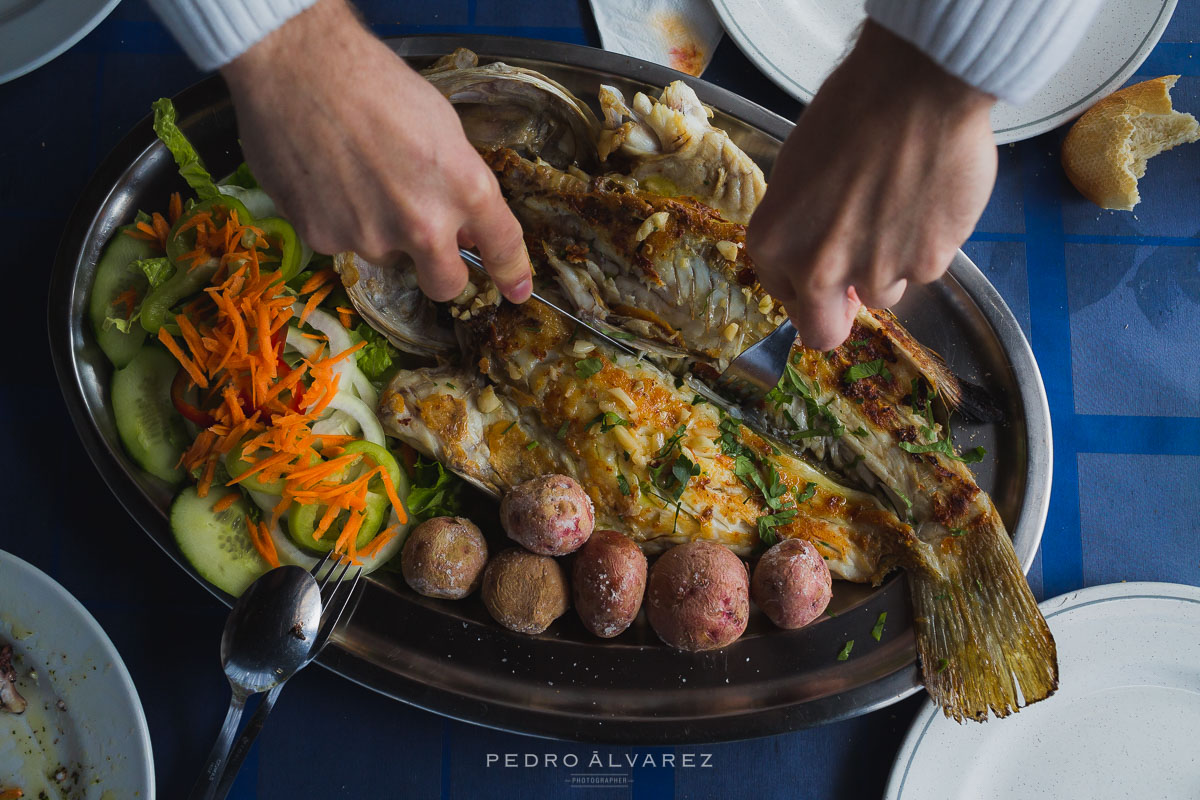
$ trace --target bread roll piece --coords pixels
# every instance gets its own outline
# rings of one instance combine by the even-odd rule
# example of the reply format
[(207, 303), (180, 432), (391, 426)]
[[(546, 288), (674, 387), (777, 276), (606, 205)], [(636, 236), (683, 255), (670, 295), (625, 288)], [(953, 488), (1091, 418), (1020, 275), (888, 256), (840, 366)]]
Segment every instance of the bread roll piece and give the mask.
[(1106, 209), (1130, 210), (1141, 200), (1136, 182), (1144, 175), (1148, 159), (1179, 144), (1195, 142), (1200, 138), (1200, 125), (1192, 115), (1173, 110), (1169, 92), (1180, 76), (1170, 75), (1129, 86), (1106, 97), (1086, 112), (1072, 127), (1063, 143), (1061, 158), (1066, 174), (1079, 191), (1091, 201)]

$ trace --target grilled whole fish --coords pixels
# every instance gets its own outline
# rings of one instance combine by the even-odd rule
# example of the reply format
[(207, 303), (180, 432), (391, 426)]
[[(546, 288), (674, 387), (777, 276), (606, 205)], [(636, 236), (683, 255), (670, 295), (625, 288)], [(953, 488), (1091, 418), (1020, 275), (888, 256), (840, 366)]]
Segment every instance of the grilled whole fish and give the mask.
[(849, 488), (705, 402), (661, 369), (577, 336), (547, 307), (532, 301), (519, 307), (506, 304), (476, 315), (470, 324), (481, 349), (480, 372), (448, 367), (400, 372), (381, 397), (380, 415), (386, 430), (496, 495), (536, 475), (559, 471), (580, 481), (594, 502), (598, 525), (625, 531), (650, 554), (672, 545), (700, 539), (718, 542), (746, 557), (768, 536), (805, 538), (815, 544), (835, 576), (853, 581), (878, 583), (897, 564), (920, 570), (931, 568), (933, 555), (905, 524), (869, 494)]
[[(795, 346), (789, 368), (764, 409), (805, 450), (880, 492), (917, 527), (917, 537), (934, 548), (938, 568), (910, 576), (926, 687), (950, 716), (984, 719), (990, 710), (998, 716), (1052, 694), (1058, 683), (1054, 641), (1027, 585), (999, 514), (954, 450), (930, 410), (933, 395), (954, 404), (958, 385), (938, 358), (917, 344), (888, 311), (861, 309), (848, 342), (828, 354)], [(713, 380), (734, 355), (772, 331), (781, 311), (756, 281), (753, 265), (744, 252), (744, 227), (694, 212), (697, 205), (684, 198), (668, 198), (601, 180), (569, 183), (509, 152), (486, 155), (530, 239), (540, 283), (552, 278), (575, 309), (635, 334), (634, 344), (665, 345), (689, 361), (696, 375)], [(653, 313), (654, 325), (630, 325), (624, 307)], [(663, 211), (651, 234), (639, 239), (637, 231)], [(934, 610), (952, 604), (950, 615)]]

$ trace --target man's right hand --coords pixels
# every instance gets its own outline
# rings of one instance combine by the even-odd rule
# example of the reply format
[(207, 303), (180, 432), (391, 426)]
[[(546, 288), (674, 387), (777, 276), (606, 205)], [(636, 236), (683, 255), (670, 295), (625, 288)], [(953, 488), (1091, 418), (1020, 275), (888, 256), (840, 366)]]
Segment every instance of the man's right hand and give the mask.
[(459, 246), (476, 246), (503, 296), (522, 303), (531, 292), (531, 272), (520, 226), (503, 200), (497, 180), (468, 141), (450, 103), (379, 40), (361, 26), (343, 0), (323, 0), (283, 25), (222, 70), (233, 97), (244, 154), (258, 180), (309, 245), (325, 254), (354, 249), (369, 260), (382, 260), (401, 250), (414, 258), (423, 292), (436, 301), (450, 300), (464, 288), (468, 273), (458, 254)]

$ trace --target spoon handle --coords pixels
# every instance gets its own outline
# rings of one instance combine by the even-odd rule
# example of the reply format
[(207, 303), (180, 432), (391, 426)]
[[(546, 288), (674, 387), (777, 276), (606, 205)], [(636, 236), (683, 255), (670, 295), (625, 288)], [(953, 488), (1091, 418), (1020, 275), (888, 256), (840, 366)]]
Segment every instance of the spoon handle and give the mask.
[(280, 683), (265, 695), (234, 745), (224, 769), (213, 800), (223, 800), (232, 788), (244, 760), (257, 736), (261, 731), (284, 685)]
[(204, 769), (189, 795), (189, 800), (212, 800), (216, 793), (218, 780), (223, 773), (223, 768), (225, 764), (244, 709), (247, 694), (239, 689), (234, 689), (224, 723), (209, 755), (206, 760)]

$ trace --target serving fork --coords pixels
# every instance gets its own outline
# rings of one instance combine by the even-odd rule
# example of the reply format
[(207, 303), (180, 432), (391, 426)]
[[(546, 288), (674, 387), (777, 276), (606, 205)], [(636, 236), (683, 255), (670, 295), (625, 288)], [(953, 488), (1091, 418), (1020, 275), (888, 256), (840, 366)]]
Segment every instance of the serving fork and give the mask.
[[(337, 562), (331, 560), (331, 551), (326, 553), (310, 571), (319, 584), (322, 601), (321, 623), (305, 667), (320, 654), (334, 630), (346, 615), (348, 609), (352, 613), (359, 594), (357, 590), (363, 575), (362, 567), (355, 568), (348, 581), (344, 580), (352, 565), (348, 559), (343, 561), (341, 571), (335, 581), (331, 579), (338, 566)], [(227, 761), (224, 772), (217, 786), (214, 800), (222, 800), (230, 791), (248, 751), (262, 729), (286, 682), (277, 685), (265, 695), (234, 745)], [(328, 563), (329, 567), (322, 578), (321, 573)]]

